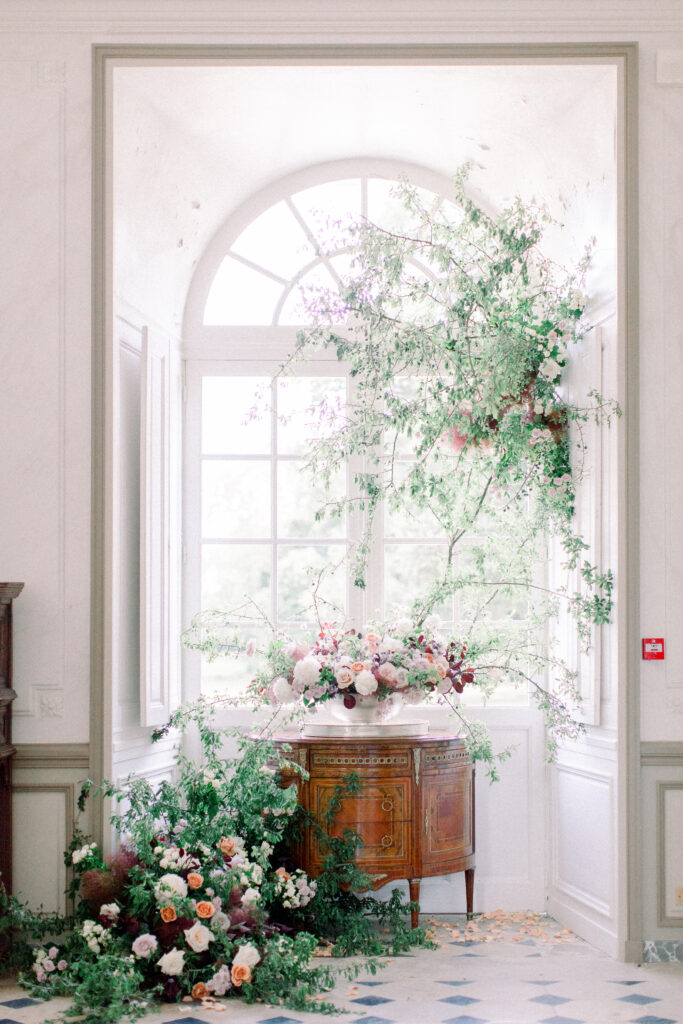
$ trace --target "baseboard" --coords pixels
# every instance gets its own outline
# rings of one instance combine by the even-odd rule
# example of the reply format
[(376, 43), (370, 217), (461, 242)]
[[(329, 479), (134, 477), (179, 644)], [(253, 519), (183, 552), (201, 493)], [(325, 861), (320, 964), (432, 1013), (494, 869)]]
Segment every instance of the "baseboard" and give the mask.
[[(586, 941), (615, 959), (622, 960), (624, 952), (616, 934), (587, 914), (582, 913), (578, 908), (572, 907), (553, 898), (549, 898), (547, 902), (547, 913), (561, 924), (575, 932)], [(639, 949), (642, 953), (642, 945)]]

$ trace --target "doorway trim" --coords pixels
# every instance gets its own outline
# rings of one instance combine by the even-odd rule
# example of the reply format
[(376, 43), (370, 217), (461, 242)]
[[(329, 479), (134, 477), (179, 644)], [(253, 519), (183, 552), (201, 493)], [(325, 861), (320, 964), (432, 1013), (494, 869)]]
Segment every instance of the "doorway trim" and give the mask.
[[(640, 823), (640, 731), (638, 639), (639, 631), (638, 210), (638, 47), (636, 43), (581, 43), (412, 45), (329, 45), (106, 44), (93, 46), (92, 301), (92, 446), (90, 775), (97, 780), (112, 775), (112, 640), (114, 567), (112, 563), (113, 512), (112, 411), (113, 402), (111, 362), (113, 313), (112, 290), (111, 108), (113, 69), (116, 65), (343, 63), (349, 64), (428, 63), (458, 64), (611, 63), (618, 67), (618, 316), (619, 322), (618, 399), (625, 415), (618, 456), (619, 557), (616, 572), (620, 590), (617, 630), (618, 662), (618, 724), (617, 729), (619, 946), (624, 960), (639, 960), (642, 950)], [(102, 803), (93, 807), (95, 839), (102, 840), (106, 822)]]

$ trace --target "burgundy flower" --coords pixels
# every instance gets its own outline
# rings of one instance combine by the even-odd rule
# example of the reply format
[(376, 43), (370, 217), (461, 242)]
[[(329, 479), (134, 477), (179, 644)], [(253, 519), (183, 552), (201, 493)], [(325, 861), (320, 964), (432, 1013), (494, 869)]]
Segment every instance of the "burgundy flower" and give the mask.
[(163, 923), (154, 929), (160, 945), (162, 949), (167, 950), (173, 947), (177, 942), (182, 932), (192, 926), (193, 922), (192, 918), (178, 917), (173, 921)]
[(167, 1002), (176, 1002), (179, 1000), (181, 993), (181, 987), (179, 981), (174, 977), (168, 977), (164, 982), (161, 994), (162, 1001)]

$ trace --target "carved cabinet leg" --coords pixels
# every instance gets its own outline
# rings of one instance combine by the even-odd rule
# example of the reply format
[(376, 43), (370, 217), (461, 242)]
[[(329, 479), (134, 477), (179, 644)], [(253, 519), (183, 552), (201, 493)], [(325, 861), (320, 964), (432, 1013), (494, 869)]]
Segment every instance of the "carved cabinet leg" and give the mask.
[[(409, 879), (409, 893), (411, 903), (419, 903), (421, 879)], [(419, 911), (414, 908), (411, 912), (411, 928), (418, 928)]]
[(474, 868), (465, 869), (466, 900), (467, 914), (467, 920), (471, 920), (473, 917), (473, 903), (474, 881)]

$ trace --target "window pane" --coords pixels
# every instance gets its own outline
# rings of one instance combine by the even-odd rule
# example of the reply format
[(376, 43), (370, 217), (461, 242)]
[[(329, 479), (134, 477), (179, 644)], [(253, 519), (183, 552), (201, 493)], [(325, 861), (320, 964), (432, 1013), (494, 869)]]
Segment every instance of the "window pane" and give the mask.
[(344, 224), (352, 220), (357, 220), (361, 212), (360, 179), (345, 179), (311, 187), (292, 196), (292, 201), (302, 215), (311, 229), (326, 244), (330, 237), (330, 223), (339, 221)]
[(307, 449), (310, 438), (328, 436), (344, 412), (346, 386), (344, 378), (314, 377), (299, 377), (278, 381), (278, 453), (288, 455), (301, 454)]
[(344, 474), (337, 474), (335, 481), (329, 489), (325, 488), (301, 462), (297, 461), (280, 461), (278, 465), (278, 500), (277, 504), (278, 536), (286, 538), (304, 538), (331, 537), (340, 538), (345, 535), (345, 515), (341, 518), (332, 518), (328, 515), (316, 522), (315, 513), (327, 504), (344, 497)]
[(300, 325), (308, 322), (310, 317), (306, 310), (310, 294), (314, 297), (317, 291), (322, 290), (327, 293), (331, 292), (335, 293), (338, 289), (337, 283), (325, 265), (320, 262), (310, 270), (292, 290), (285, 302), (278, 318), (279, 325)]
[[(202, 658), (201, 684), (203, 693), (211, 694), (217, 691), (226, 691), (235, 695), (244, 690), (253, 677), (258, 664), (257, 658), (249, 659), (242, 652), (236, 657), (230, 654), (210, 662)], [(248, 639), (256, 639), (257, 648), (265, 649), (270, 638), (270, 631), (257, 626), (233, 627), (226, 627), (225, 633), (226, 641), (232, 642), (235, 635), (243, 648)]]
[(226, 462), (213, 460), (203, 462), (202, 497), (202, 536), (210, 538), (265, 538), (271, 536), (271, 495), (270, 462), (258, 462), (243, 460)]
[(282, 201), (259, 216), (243, 231), (231, 247), (232, 251), (262, 266), (288, 280), (295, 276), (298, 271), (315, 257), (315, 251), (295, 217), (284, 201)]
[(443, 537), (444, 532), (434, 514), (428, 509), (421, 509), (403, 506), (397, 509), (385, 508), (385, 524), (384, 531), (386, 539), (395, 538), (436, 538)]
[(274, 310), (283, 290), (282, 284), (244, 264), (230, 256), (226, 256), (217, 271), (211, 286), (205, 308), (203, 321), (204, 325), (238, 324), (243, 325), (267, 325), (272, 323)]
[(268, 614), (270, 610), (271, 572), (271, 547), (267, 544), (234, 544), (204, 544), (202, 554), (202, 597), (201, 606), (203, 610), (218, 610), (227, 612), (243, 605), (250, 598)]
[[(202, 396), (202, 454), (269, 454), (271, 450), (270, 387), (270, 377), (235, 377), (203, 377)], [(262, 411), (258, 417), (250, 420), (250, 413), (255, 407)]]
[[(429, 581), (438, 579), (445, 567), (446, 546), (441, 544), (389, 544), (384, 545), (385, 559), (384, 576), (385, 598), (385, 614), (390, 618), (396, 610), (406, 613), (415, 601), (426, 593)], [(454, 619), (451, 602), (432, 609), (446, 622)]]
[[(278, 620), (291, 622), (302, 621), (314, 622), (313, 588), (318, 581), (320, 572), (325, 570), (317, 591), (320, 614), (324, 620), (342, 622), (345, 618), (345, 573), (343, 565), (339, 565), (346, 551), (345, 545), (323, 546), (283, 545), (278, 550)], [(337, 566), (336, 571), (327, 571)]]
[[(416, 226), (416, 216), (405, 209), (401, 201), (391, 194), (399, 184), (395, 181), (373, 178), (369, 178), (368, 183), (368, 216), (370, 221), (390, 231), (405, 231)], [(416, 192), (425, 204), (430, 205), (436, 198), (434, 193), (417, 187)]]

